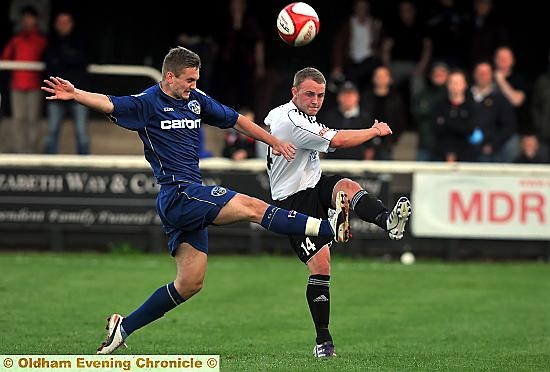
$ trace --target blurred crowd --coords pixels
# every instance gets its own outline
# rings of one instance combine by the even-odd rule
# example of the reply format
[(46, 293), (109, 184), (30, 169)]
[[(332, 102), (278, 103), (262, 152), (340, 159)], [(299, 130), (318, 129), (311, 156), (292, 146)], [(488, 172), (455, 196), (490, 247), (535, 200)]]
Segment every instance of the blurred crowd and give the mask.
[[(395, 1), (394, 13), (381, 17), (373, 11), (373, 0), (353, 0), (347, 14), (333, 27), (323, 56), (328, 87), (324, 105), (317, 120), (332, 128), (362, 128), (371, 126), (375, 119), (387, 122), (395, 132), (392, 136), (375, 139), (361, 147), (329, 153), (328, 158), (366, 160), (395, 160), (395, 147), (404, 133), (413, 133), (416, 139), (415, 158), (420, 161), (443, 161), (548, 163), (550, 158), (550, 54), (547, 54), (548, 71), (532, 76), (518, 69), (516, 63), (518, 56), (509, 27), (497, 16), (495, 0), (469, 0), (467, 6), (456, 0), (435, 0), (428, 7), (412, 0)], [(46, 63), (46, 71), (14, 71), (10, 73), (9, 105), (1, 125), (11, 126), (10, 152), (58, 153), (60, 127), (69, 116), (75, 124), (75, 153), (89, 154), (88, 113), (83, 106), (62, 102), (45, 102), (39, 87), (44, 76), (64, 76), (86, 90), (90, 78), (85, 67), (92, 62), (87, 43), (70, 8), (54, 6), (48, 0), (12, 0), (9, 14), (13, 26), (11, 38), (2, 47), (1, 60), (42, 61)], [(245, 0), (224, 0), (228, 8), (219, 27), (210, 34), (197, 34), (185, 29), (175, 35), (174, 42), (194, 50), (203, 60), (200, 89), (261, 123), (271, 107), (290, 101), (290, 82), (295, 69), (305, 67), (286, 63), (284, 54), (275, 62), (267, 43), (263, 22)], [(220, 146), (222, 156), (236, 160), (265, 156), (265, 148), (251, 139), (229, 130)], [(41, 138), (36, 132), (36, 124), (43, 111), (47, 119), (47, 134)], [(204, 149), (204, 158), (213, 153)], [(297, 56), (304, 51), (296, 49)]]

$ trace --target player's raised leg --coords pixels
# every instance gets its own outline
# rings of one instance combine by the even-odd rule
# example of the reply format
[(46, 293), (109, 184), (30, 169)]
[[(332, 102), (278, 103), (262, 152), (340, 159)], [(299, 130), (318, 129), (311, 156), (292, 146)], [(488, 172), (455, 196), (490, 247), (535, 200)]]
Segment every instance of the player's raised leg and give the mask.
[(405, 197), (400, 197), (393, 209), (390, 212), (383, 202), (365, 190), (356, 182), (350, 179), (344, 178), (337, 182), (333, 191), (335, 201), (337, 197), (338, 192), (342, 191), (351, 196), (351, 206), (358, 217), (367, 222), (373, 223), (377, 225), (388, 232), (390, 239), (398, 240), (402, 238), (409, 218), (412, 212), (410, 201)]
[(342, 242), (346, 242), (349, 238), (348, 207), (347, 196), (342, 193), (341, 197), (344, 202), (340, 203), (336, 210), (335, 215), (328, 220), (324, 220), (311, 217), (295, 211), (291, 211), (270, 205), (259, 199), (243, 194), (237, 194), (222, 208), (214, 221), (215, 225), (224, 225), (239, 222), (247, 221), (254, 222), (273, 232), (280, 234), (287, 235), (326, 236), (333, 236), (335, 241)]

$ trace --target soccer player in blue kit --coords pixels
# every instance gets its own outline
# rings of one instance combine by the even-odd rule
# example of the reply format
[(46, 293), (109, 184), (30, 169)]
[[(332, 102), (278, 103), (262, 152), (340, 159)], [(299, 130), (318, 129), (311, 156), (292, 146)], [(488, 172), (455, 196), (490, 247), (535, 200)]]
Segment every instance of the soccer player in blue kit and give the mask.
[(50, 77), (41, 89), (51, 94), (47, 100), (72, 100), (108, 115), (115, 124), (138, 133), (144, 145), (144, 154), (152, 169), (156, 180), (161, 186), (157, 199), (157, 210), (168, 238), (169, 249), (176, 262), (177, 273), (174, 281), (158, 288), (142, 305), (126, 317), (114, 313), (108, 319), (106, 339), (98, 349), (97, 354), (109, 354), (125, 343), (125, 339), (136, 330), (152, 322), (196, 294), (202, 287), (206, 270), (208, 247), (207, 225), (223, 225), (245, 221), (254, 222), (273, 232), (286, 235), (330, 236), (342, 243), (349, 239), (348, 204), (347, 196), (343, 194), (334, 217), (329, 219), (319, 219), (270, 205), (263, 201), (220, 186), (203, 186), (199, 166), (199, 128), (203, 122), (222, 128), (233, 128), (267, 144), (278, 154), (291, 162), (296, 148), (290, 143), (281, 141), (250, 120), (210, 97), (196, 87), (201, 65), (200, 56), (184, 47), (171, 48), (165, 57), (162, 68), (162, 81), (139, 94), (119, 97), (89, 92), (78, 89), (70, 82), (59, 77)]

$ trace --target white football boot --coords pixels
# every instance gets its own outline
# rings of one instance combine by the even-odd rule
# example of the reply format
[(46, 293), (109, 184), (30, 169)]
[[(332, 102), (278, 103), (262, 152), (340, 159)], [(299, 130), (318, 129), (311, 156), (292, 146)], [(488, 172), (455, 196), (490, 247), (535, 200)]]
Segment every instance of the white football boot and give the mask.
[(121, 324), (124, 317), (118, 314), (112, 314), (107, 320), (107, 327), (106, 325), (107, 333), (106, 340), (101, 344), (97, 351), (97, 354), (110, 354), (122, 345), (127, 346), (124, 341), (121, 331)]
[(397, 202), (393, 209), (388, 216), (387, 223), (387, 230), (390, 238), (394, 240), (399, 240), (403, 238), (405, 227), (407, 223), (412, 212), (411, 204), (408, 198), (404, 197), (400, 197)]
[(329, 221), (334, 234), (334, 240), (337, 242), (347, 242), (350, 237), (349, 214), (349, 201), (347, 195), (344, 191), (339, 191), (336, 196), (335, 207), (335, 212), (333, 216), (329, 217)]
[(313, 355), (320, 358), (323, 357), (332, 357), (336, 356), (335, 349), (335, 347), (332, 341), (327, 341), (319, 345), (316, 345), (313, 350)]

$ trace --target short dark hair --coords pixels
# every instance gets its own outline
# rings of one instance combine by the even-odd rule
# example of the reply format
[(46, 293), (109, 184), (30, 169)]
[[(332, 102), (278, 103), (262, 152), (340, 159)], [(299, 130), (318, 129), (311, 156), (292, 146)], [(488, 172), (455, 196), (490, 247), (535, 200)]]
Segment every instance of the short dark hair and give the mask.
[(195, 68), (200, 69), (201, 65), (201, 61), (199, 56), (194, 52), (184, 47), (178, 46), (179, 47), (172, 48), (167, 54), (164, 59), (162, 69), (162, 74), (163, 78), (166, 76), (167, 72), (173, 72), (177, 77), (183, 69), (188, 68)]
[(26, 15), (30, 15), (35, 17), (39, 17), (39, 14), (35, 7), (31, 6), (32, 5), (27, 5), (21, 9), (20, 13), (22, 16)]

